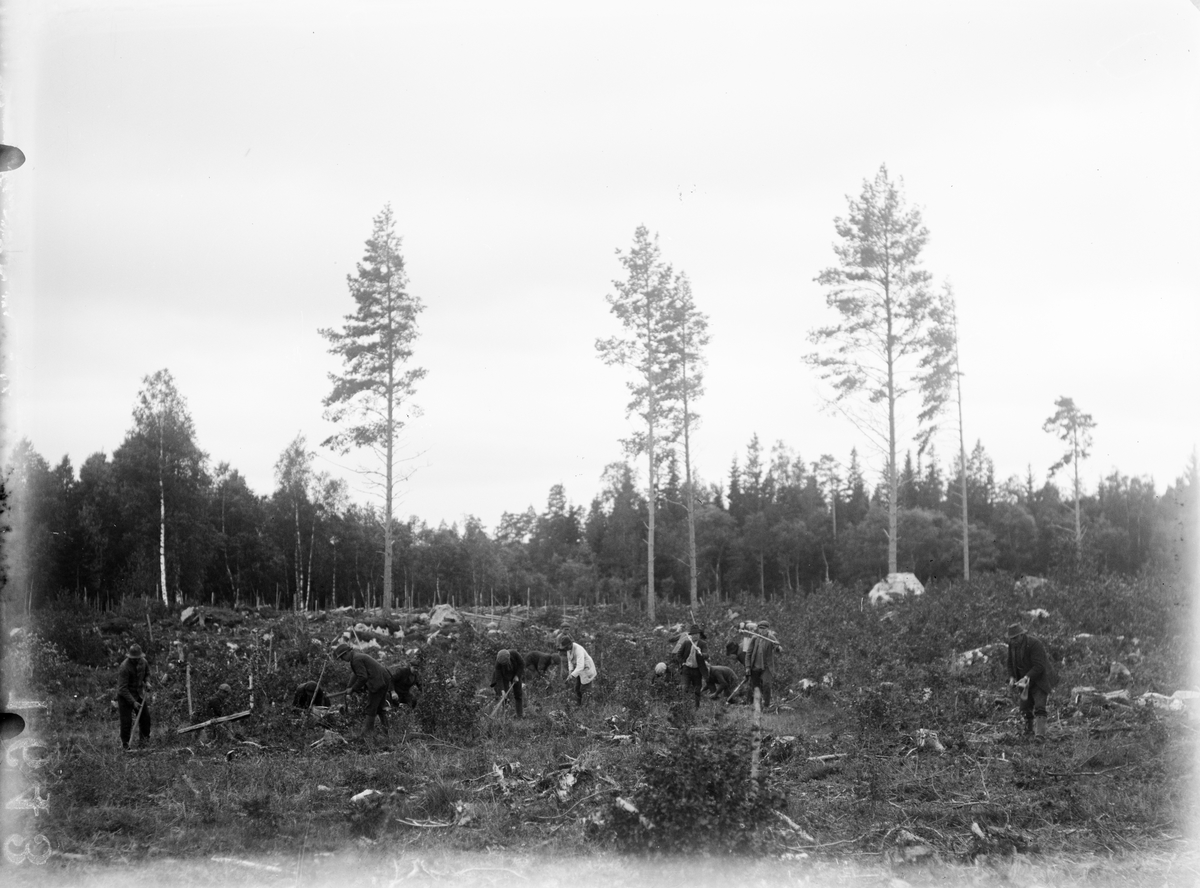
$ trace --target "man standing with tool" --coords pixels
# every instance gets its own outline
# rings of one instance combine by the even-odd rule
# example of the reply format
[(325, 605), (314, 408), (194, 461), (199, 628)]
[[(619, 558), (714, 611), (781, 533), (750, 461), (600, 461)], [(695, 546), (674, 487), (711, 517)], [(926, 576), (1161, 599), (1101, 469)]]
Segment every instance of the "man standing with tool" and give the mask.
[(128, 649), (126, 657), (119, 668), (118, 676), (117, 699), (120, 723), (120, 738), (123, 749), (129, 750), (133, 723), (137, 721), (139, 732), (140, 744), (144, 745), (149, 739), (151, 730), (151, 715), (147, 705), (148, 691), (148, 663), (139, 645), (135, 643)]
[(344, 693), (352, 693), (365, 687), (368, 695), (365, 711), (365, 719), (362, 729), (354, 735), (356, 739), (361, 738), (366, 739), (368, 733), (373, 731), (376, 714), (386, 733), (388, 729), (387, 717), (383, 707), (392, 685), (391, 675), (383, 665), (368, 655), (356, 650), (348, 643), (340, 643), (334, 651), (333, 657), (349, 663), (352, 673), (352, 678)]
[(760, 620), (755, 630), (742, 630), (752, 638), (746, 656), (745, 666), (751, 695), (756, 688), (760, 690), (763, 709), (770, 706), (771, 698), (773, 659), (775, 652), (782, 649), (767, 620)]

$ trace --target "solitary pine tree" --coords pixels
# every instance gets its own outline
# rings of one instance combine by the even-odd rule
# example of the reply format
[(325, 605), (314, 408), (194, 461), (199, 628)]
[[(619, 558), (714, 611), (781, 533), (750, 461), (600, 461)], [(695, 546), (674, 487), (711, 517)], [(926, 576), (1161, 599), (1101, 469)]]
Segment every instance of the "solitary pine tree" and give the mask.
[(392, 606), (392, 578), (393, 508), (396, 483), (406, 478), (396, 478), (396, 446), (406, 419), (418, 414), (411, 402), (417, 382), (427, 374), (423, 368), (408, 367), (418, 333), (417, 318), (424, 305), (407, 291), (408, 281), (390, 204), (373, 221), (373, 229), (355, 276), (346, 276), (355, 311), (345, 316), (342, 330), (322, 329), (318, 332), (329, 342), (329, 351), (343, 359), (343, 374), (328, 374), (334, 388), (324, 400), (326, 418), (344, 428), (322, 443), (343, 453), (364, 447), (374, 455), (378, 468), (364, 471), (374, 487), (382, 490), (384, 505), (383, 536), (384, 569), (382, 603), (385, 614)]
[(900, 184), (891, 180), (883, 165), (873, 180), (864, 180), (861, 197), (849, 200), (849, 216), (834, 219), (839, 241), (833, 245), (839, 264), (820, 273), (816, 280), (827, 288), (826, 304), (840, 316), (837, 323), (810, 331), (809, 338), (817, 349), (804, 357), (834, 389), (830, 402), (885, 452), (889, 519), (888, 542), (888, 573), (897, 570), (897, 403), (916, 389), (925, 395), (921, 418), (931, 415), (946, 397), (945, 378), (922, 365), (922, 359), (933, 346), (933, 333), (938, 321), (929, 291), (930, 273), (920, 267), (920, 255), (929, 236), (918, 209), (906, 207)]
[(1069, 446), (1067, 452), (1050, 467), (1049, 473), (1052, 477), (1058, 470), (1072, 464), (1074, 473), (1073, 484), (1076, 558), (1082, 554), (1082, 535), (1080, 513), (1080, 501), (1079, 462), (1089, 456), (1092, 444), (1091, 431), (1096, 425), (1091, 415), (1081, 412), (1070, 397), (1061, 397), (1055, 401), (1056, 413), (1044, 422), (1042, 430), (1055, 434)]
[(673, 385), (677, 378), (675, 336), (678, 318), (673, 303), (674, 288), (671, 268), (662, 261), (656, 237), (652, 240), (647, 229), (640, 225), (635, 231), (633, 248), (627, 253), (617, 250), (618, 258), (627, 273), (625, 279), (612, 281), (615, 292), (606, 297), (612, 312), (622, 324), (623, 334), (596, 341), (596, 347), (604, 363), (632, 368), (635, 377), (627, 384), (632, 396), (627, 406), (627, 415), (637, 415), (645, 425), (623, 443), (631, 455), (647, 454), (648, 460), (647, 589), (647, 614), (652, 621), (655, 617), (654, 559), (655, 520), (659, 463), (677, 425), (672, 412), (674, 405)]

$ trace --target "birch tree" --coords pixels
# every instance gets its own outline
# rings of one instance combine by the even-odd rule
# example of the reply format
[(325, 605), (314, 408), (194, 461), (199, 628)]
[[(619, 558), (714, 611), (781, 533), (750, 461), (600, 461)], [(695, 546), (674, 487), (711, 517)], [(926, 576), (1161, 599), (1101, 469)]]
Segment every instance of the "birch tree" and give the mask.
[(633, 248), (625, 254), (618, 248), (617, 255), (627, 277), (612, 282), (615, 292), (606, 296), (612, 312), (621, 324), (623, 333), (594, 343), (604, 364), (626, 367), (633, 371), (633, 377), (627, 384), (631, 395), (626, 414), (640, 418), (642, 425), (624, 444), (631, 456), (646, 454), (648, 469), (647, 572), (647, 615), (655, 620), (654, 536), (659, 464), (676, 425), (673, 409), (672, 383), (679, 376), (675, 363), (677, 350), (673, 340), (678, 318), (674, 306), (674, 285), (671, 267), (663, 262), (657, 242), (643, 225), (635, 230)]
[(142, 503), (152, 500), (157, 513), (156, 530), (157, 542), (158, 594), (163, 604), (170, 604), (174, 585), (169, 580), (168, 564), (173, 561), (179, 576), (181, 547), (193, 535), (194, 525), (204, 523), (202, 515), (192, 514), (203, 507), (203, 492), (207, 483), (205, 472), (206, 456), (195, 443), (195, 429), (186, 401), (179, 392), (169, 370), (164, 369), (144, 378), (133, 411), (134, 426), (114, 456), (114, 464), (133, 490), (139, 491)]
[(373, 219), (373, 229), (355, 275), (346, 278), (355, 307), (340, 330), (322, 328), (319, 332), (329, 342), (329, 351), (343, 360), (343, 373), (329, 373), (332, 389), (323, 401), (325, 417), (343, 429), (322, 443), (344, 454), (354, 449), (366, 449), (375, 458), (374, 467), (363, 471), (374, 489), (380, 492), (384, 501), (383, 532), (384, 567), (382, 605), (385, 614), (392, 608), (393, 511), (396, 485), (409, 476), (396, 477), (397, 445), (407, 420), (419, 414), (413, 402), (417, 383), (427, 375), (425, 369), (409, 366), (418, 332), (417, 319), (424, 306), (420, 299), (408, 292), (408, 279), (391, 208), (389, 204)]
[(901, 184), (890, 179), (886, 166), (881, 166), (873, 180), (865, 180), (859, 198), (848, 198), (849, 214), (834, 220), (839, 240), (832, 245), (839, 264), (822, 271), (815, 280), (826, 288), (826, 305), (836, 313), (836, 323), (811, 330), (808, 338), (816, 348), (804, 358), (833, 389), (827, 403), (851, 421), (884, 453), (888, 500), (888, 573), (897, 571), (897, 442), (900, 433), (898, 403), (916, 390), (926, 399), (917, 424), (946, 399), (944, 380), (921, 363), (930, 349), (939, 319), (931, 310), (930, 275), (919, 263), (929, 235), (918, 209), (906, 207)]

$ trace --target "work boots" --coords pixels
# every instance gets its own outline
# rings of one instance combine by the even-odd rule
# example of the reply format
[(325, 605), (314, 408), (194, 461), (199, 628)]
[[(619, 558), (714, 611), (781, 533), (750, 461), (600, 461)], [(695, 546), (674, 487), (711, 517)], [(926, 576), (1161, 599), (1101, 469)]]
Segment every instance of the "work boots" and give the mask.
[(1035, 734), (1034, 720), (1031, 716), (1025, 718), (1024, 725), (1023, 736), (1029, 737)]
[(1033, 733), (1036, 740), (1041, 741), (1046, 740), (1047, 726), (1047, 716), (1037, 716), (1033, 722)]

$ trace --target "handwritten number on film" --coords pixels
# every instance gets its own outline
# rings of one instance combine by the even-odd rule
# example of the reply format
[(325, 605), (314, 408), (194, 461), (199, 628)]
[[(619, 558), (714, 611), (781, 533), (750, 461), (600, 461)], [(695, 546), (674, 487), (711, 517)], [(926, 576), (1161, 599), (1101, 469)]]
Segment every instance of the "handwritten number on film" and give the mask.
[[(10, 862), (18, 865), (27, 862), (40, 866), (46, 863), (51, 853), (50, 841), (43, 835), (37, 835), (30, 839), (18, 834), (14, 834), (7, 837), (3, 846), (4, 857)], [(15, 846), (19, 847), (17, 851), (12, 850)]]
[[(29, 863), (39, 866), (47, 863), (52, 851), (49, 840), (41, 834), (28, 838), (20, 834), (9, 834), (3, 842), (3, 857), (14, 865)], [(47, 760), (45, 756), (46, 744), (32, 738), (21, 738), (8, 745), (4, 757), (4, 764), (15, 769), (19, 764), (14, 755), (18, 750), (22, 753), (20, 763), (33, 770), (43, 767)], [(35, 817), (49, 808), (49, 798), (41, 796), (41, 787), (35, 785), (6, 803), (4, 808), (14, 810), (33, 810)], [(31, 755), (30, 751), (36, 749), (43, 750), (38, 754)]]
[(18, 763), (13, 756), (19, 749), (23, 755), (21, 763), (33, 769), (39, 768), (45, 765), (47, 760), (44, 753), (33, 757), (29, 756), (29, 750), (34, 749), (47, 750), (46, 745), (40, 741), (33, 738), (21, 738), (9, 745), (5, 758), (5, 763), (10, 767), (18, 767)]

